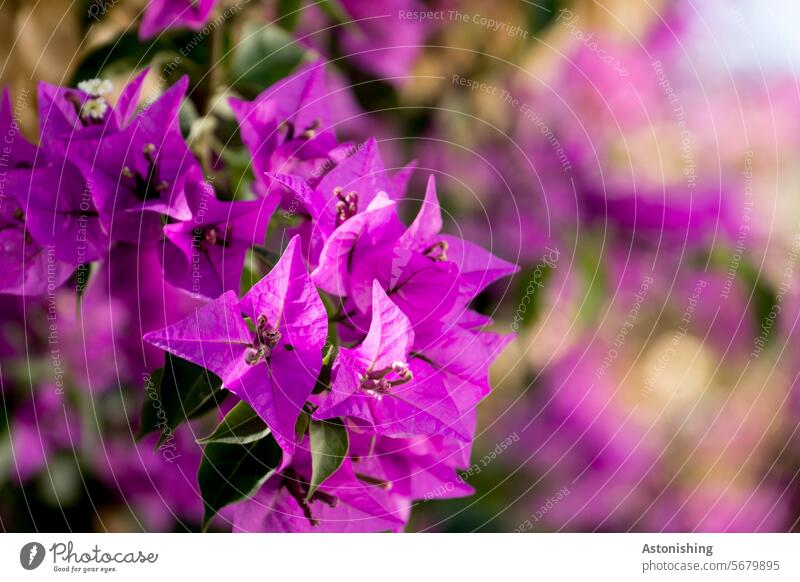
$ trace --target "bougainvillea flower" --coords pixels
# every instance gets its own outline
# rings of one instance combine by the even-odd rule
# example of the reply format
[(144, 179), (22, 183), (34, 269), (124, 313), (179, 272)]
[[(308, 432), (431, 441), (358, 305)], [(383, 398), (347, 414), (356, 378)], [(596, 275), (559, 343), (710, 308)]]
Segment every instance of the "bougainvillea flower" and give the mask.
[[(299, 247), (299, 238), (294, 237), (282, 257), (270, 273), (260, 281), (238, 302), (235, 292), (228, 291), (187, 318), (163, 330), (145, 335), (145, 340), (180, 357), (207, 368), (221, 378), (225, 387), (250, 404), (269, 426), (278, 442), (285, 451), (292, 452), (295, 444), (295, 424), (302, 407), (313, 389), (322, 365), (322, 349), (328, 333), (327, 314), (306, 270)], [(252, 320), (254, 332), (247, 326), (243, 314)]]
[(443, 376), (427, 362), (419, 358), (409, 358), (414, 340), (414, 333), (408, 319), (390, 299), (376, 281), (373, 288), (372, 317), (369, 332), (363, 342), (355, 348), (342, 348), (339, 352), (334, 367), (330, 394), (313, 416), (319, 420), (343, 416), (360, 420), (377, 434), (400, 437), (437, 434), (442, 432), (455, 434), (469, 441), (468, 431), (461, 425), (459, 410), (447, 392)]
[(145, 333), (162, 329), (185, 318), (204, 303), (166, 282), (160, 259), (161, 249), (159, 245), (133, 245), (118, 242), (111, 249), (106, 260), (87, 278), (88, 271), (77, 271), (76, 282), (83, 287), (82, 300), (77, 297), (72, 289), (64, 289), (55, 296), (64, 363), (71, 376), (77, 380), (82, 389), (101, 392), (127, 385), (139, 385), (143, 375), (163, 365), (164, 359), (163, 351), (140, 340)]
[(446, 435), (432, 437), (416, 437), (407, 439), (389, 438), (381, 436), (374, 437), (368, 433), (350, 432), (350, 452), (353, 469), (357, 474), (369, 476), (376, 483), (384, 482), (392, 493), (413, 500), (439, 498), (439, 499), (460, 497), (472, 494), (474, 490), (457, 473), (456, 468), (467, 468), (468, 463), (463, 462), (458, 450), (465, 444)]
[(397, 531), (405, 525), (408, 507), (397, 507), (403, 501), (396, 496), (390, 496), (384, 487), (370, 479), (361, 480), (348, 459), (317, 490), (306, 502), (311, 472), (311, 459), (306, 441), (305, 446), (299, 447), (290, 467), (270, 478), (253, 498), (234, 506), (234, 532), (295, 532), (346, 533)]
[(475, 420), (468, 421), (467, 417), (475, 412), (475, 405), (490, 393), (489, 370), (493, 362), (515, 336), (511, 334), (501, 334), (469, 326), (463, 322), (469, 321), (471, 312), (467, 312), (466, 316), (462, 316), (456, 323), (443, 326), (430, 321), (415, 328), (414, 352), (438, 369), (448, 389), (449, 394), (465, 417), (461, 420), (467, 425)]
[(420, 53), (425, 40), (432, 30), (431, 21), (422, 21), (411, 19), (404, 19), (399, 15), (427, 9), (424, 4), (415, 0), (393, 0), (377, 3), (366, 0), (341, 0), (341, 5), (353, 20), (343, 29), (342, 44), (345, 55), (363, 69), (369, 72), (386, 77), (389, 82), (401, 83), (408, 74), (415, 60)]
[(71, 455), (80, 442), (80, 422), (63, 393), (55, 384), (49, 383), (32, 388), (31, 399), (25, 402), (24, 406), (17, 410), (10, 421), (12, 438), (10, 440), (10, 473), (18, 482), (23, 482), (33, 477), (48, 466), (48, 461), (52, 455), (59, 451), (68, 451)]
[(351, 151), (351, 154), (327, 172), (316, 184), (291, 176), (276, 173), (269, 176), (290, 189), (303, 204), (313, 221), (310, 245), (310, 258), (312, 265), (316, 263), (323, 244), (332, 233), (339, 227), (369, 207), (374, 200), (382, 194), (390, 200), (396, 200), (404, 194), (413, 165), (410, 165), (391, 176), (380, 156), (376, 141), (371, 138)]
[[(41, 142), (50, 151), (67, 152), (73, 140), (100, 139), (118, 131), (129, 124), (136, 112), (142, 85), (150, 69), (145, 69), (126, 85), (113, 107), (106, 101), (106, 96), (113, 88), (109, 82), (96, 79), (81, 82), (77, 88), (54, 86), (41, 81), (38, 86), (38, 105)], [(77, 155), (92, 153), (91, 149), (82, 148)]]
[(4, 91), (0, 105), (0, 132), (6, 137), (2, 157), (3, 169), (0, 173), (0, 190), (4, 195), (0, 197), (0, 270), (4, 274), (0, 283), (0, 293), (19, 295), (42, 295), (49, 287), (56, 288), (67, 279), (73, 270), (70, 265), (59, 260), (53, 247), (45, 248), (30, 235), (24, 206), (16, 192), (25, 188), (25, 177), (36, 161), (37, 149), (25, 140), (13, 116), (8, 92)]
[(306, 178), (321, 175), (329, 152), (337, 146), (333, 129), (333, 116), (330, 104), (331, 100), (325, 81), (325, 71), (321, 64), (311, 64), (265, 90), (252, 102), (231, 98), (229, 102), (239, 124), (242, 139), (251, 154), (256, 177), (269, 183), (266, 172), (297, 175)]
[(263, 244), (268, 223), (277, 203), (275, 197), (262, 201), (222, 202), (217, 199), (213, 187), (203, 179), (199, 169), (188, 174), (185, 191), (193, 217), (189, 220), (164, 226), (166, 245), (164, 251), (164, 269), (167, 280), (175, 286), (205, 297), (215, 298), (227, 291), (239, 291), (242, 269), (248, 249), (254, 245)]
[(218, 0), (151, 0), (146, 7), (143, 19), (139, 29), (139, 36), (143, 41), (154, 37), (163, 31), (174, 28), (187, 28), (198, 32), (207, 23)]
[(199, 166), (183, 140), (178, 123), (178, 112), (188, 84), (188, 78), (184, 77), (147, 108), (141, 111), (123, 130), (99, 141), (92, 156), (74, 160), (86, 177), (103, 226), (113, 240), (143, 243), (155, 241), (161, 236), (161, 213), (181, 221), (192, 217), (183, 191), (186, 174)]
[(67, 280), (73, 270), (72, 266), (56, 259), (54, 247), (46, 248), (37, 243), (31, 236), (26, 227), (25, 216), (21, 206), (14, 198), (9, 197), (0, 204), (0, 271), (3, 275), (0, 285), (0, 293), (19, 295), (43, 295), (49, 288), (57, 288)]
[(85, 180), (77, 168), (65, 160), (61, 166), (50, 165), (32, 170), (19, 170), (11, 173), (8, 180), (9, 188), (15, 195), (25, 216), (25, 225), (30, 236), (41, 245), (52, 247), (55, 258), (75, 266), (103, 258), (108, 251), (109, 241), (100, 224), (98, 213), (95, 208)]
[(353, 265), (364, 259), (376, 245), (392, 245), (402, 233), (402, 225), (397, 217), (397, 205), (381, 191), (364, 210), (346, 221), (328, 238), (319, 258), (319, 264), (312, 274), (312, 278), (317, 286), (330, 294), (342, 297), (350, 294), (350, 271)]
[[(368, 311), (372, 298), (372, 284), (376, 279), (415, 326), (428, 321), (454, 320), (464, 313), (469, 302), (489, 284), (516, 271), (518, 267), (496, 257), (482, 248), (452, 236), (439, 234), (442, 222), (434, 181), (431, 176), (422, 207), (417, 217), (404, 233), (398, 233), (398, 220), (392, 212), (372, 213), (351, 224), (344, 222), (326, 241), (321, 253), (318, 266), (312, 274), (316, 284), (328, 292), (340, 296), (348, 296), (362, 313)], [(360, 221), (368, 222), (370, 228), (358, 229)], [(365, 237), (362, 233), (367, 231), (375, 234)]]
[(195, 442), (198, 426), (181, 426), (170, 434), (170, 445), (154, 450), (159, 435), (153, 434), (134, 444), (128, 432), (116, 433), (106, 432), (103, 436), (103, 446), (92, 451), (89, 460), (90, 465), (100, 479), (109, 486), (124, 503), (125, 509), (119, 517), (128, 517), (131, 522), (130, 528), (143, 528), (149, 532), (168, 532), (175, 529), (175, 520), (199, 524), (203, 514), (203, 503), (195, 478), (202, 456), (202, 447)]
[[(378, 279), (392, 291), (392, 298), (411, 317), (411, 306), (419, 307), (419, 298), (412, 296), (413, 290), (418, 287), (424, 292), (427, 281), (435, 269), (436, 264), (444, 264), (448, 270), (455, 270), (458, 276), (451, 292), (441, 289), (433, 296), (453, 298), (456, 307), (463, 308), (479, 293), (490, 284), (517, 271), (517, 266), (500, 259), (478, 246), (454, 236), (439, 234), (442, 226), (441, 210), (436, 193), (435, 180), (431, 175), (420, 212), (393, 249), (376, 249), (377, 252), (393, 258), (387, 270), (385, 262), (376, 265), (377, 255), (372, 255), (372, 260), (361, 261), (353, 270), (351, 285), (351, 295), (358, 306), (364, 310), (369, 296), (366, 283), (366, 279), (374, 268)], [(429, 283), (428, 293), (433, 290)], [(405, 308), (406, 303), (410, 307), (408, 312)], [(458, 316), (464, 311), (459, 309)]]

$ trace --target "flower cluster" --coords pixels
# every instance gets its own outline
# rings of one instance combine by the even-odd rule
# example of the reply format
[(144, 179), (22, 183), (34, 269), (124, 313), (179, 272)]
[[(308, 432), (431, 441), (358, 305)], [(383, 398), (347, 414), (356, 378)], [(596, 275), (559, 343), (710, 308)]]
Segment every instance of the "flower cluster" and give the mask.
[[(238, 401), (207, 440), (198, 478), (208, 520), (231, 502), (234, 529), (246, 531), (374, 531), (402, 529), (413, 501), (448, 483), (458, 481), (457, 469), (469, 467), (470, 446), (475, 432), (475, 406), (489, 391), (488, 366), (512, 337), (483, 330), (492, 321), (469, 308), (473, 299), (492, 282), (515, 272), (516, 267), (463, 239), (442, 233), (442, 216), (432, 176), (415, 220), (405, 226), (399, 207), (414, 166), (391, 173), (384, 165), (374, 138), (363, 143), (339, 143), (333, 130), (335, 124), (322, 65), (312, 64), (270, 88), (253, 101), (230, 100), (256, 175), (255, 200), (222, 200), (184, 140), (177, 117), (188, 86), (185, 78), (140, 111), (136, 110), (146, 70), (125, 87), (113, 105), (107, 97), (114, 89), (104, 80), (84, 81), (75, 89), (40, 85), (41, 144), (35, 147), (19, 138), (10, 150), (3, 214), (3, 259), (8, 267), (2, 292), (30, 297), (51, 294), (94, 262), (105, 265), (97, 275), (109, 275), (112, 257), (127, 249), (149, 255), (154, 248), (163, 270), (160, 286), (179, 289), (199, 308), (165, 313), (160, 326), (141, 327), (145, 341), (186, 362), (218, 377), (225, 396)], [(249, 252), (272, 264), (270, 272), (250, 286), (242, 275)], [(288, 241), (280, 257), (265, 245), (269, 227), (283, 228)], [(94, 276), (87, 292), (96, 307), (111, 300), (96, 293), (106, 283)], [(231, 463), (240, 454), (259, 460), (243, 477)], [(6, 94), (0, 118), (2, 128), (11, 128), (14, 120)], [(105, 376), (83, 355), (90, 382)], [(209, 472), (216, 473), (237, 492), (222, 491)], [(89, 323), (98, 335), (108, 323), (98, 321)], [(81, 316), (84, 327), (95, 312), (92, 306)], [(470, 488), (463, 484), (449, 494), (466, 495)], [(152, 357), (137, 368), (152, 370)]]
[[(397, 202), (404, 194), (410, 172), (408, 168), (391, 175), (381, 160), (375, 140), (360, 144), (338, 144), (331, 129), (332, 113), (326, 108), (323, 68), (312, 65), (250, 102), (232, 103), (267, 199), (277, 201), (297, 217), (293, 236), (271, 271), (239, 298), (234, 286), (223, 284), (217, 297), (183, 320), (145, 336), (146, 341), (211, 371), (262, 419), (283, 454), (280, 463), (254, 496), (235, 508), (235, 529), (251, 531), (375, 531), (402, 528), (414, 499), (421, 499), (433, 488), (457, 478), (456, 468), (468, 466), (470, 444), (475, 432), (475, 406), (488, 392), (488, 366), (511, 337), (481, 330), (490, 321), (469, 309), (470, 301), (489, 284), (516, 271), (514, 266), (459, 238), (441, 233), (442, 217), (432, 177), (418, 215), (408, 227), (401, 221)], [(220, 248), (220, 270), (236, 239), (235, 221), (204, 229), (201, 244)], [(179, 223), (166, 226), (167, 237), (195, 232)], [(343, 449), (333, 450), (328, 431), (346, 442)], [(263, 238), (264, 230), (246, 230)]]

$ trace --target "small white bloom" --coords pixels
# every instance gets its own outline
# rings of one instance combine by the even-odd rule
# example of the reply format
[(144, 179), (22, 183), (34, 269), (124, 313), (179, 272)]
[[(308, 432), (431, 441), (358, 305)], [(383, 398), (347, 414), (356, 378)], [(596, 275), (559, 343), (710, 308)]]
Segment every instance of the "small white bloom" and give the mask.
[(108, 103), (102, 98), (97, 98), (87, 101), (83, 106), (81, 112), (81, 116), (85, 119), (91, 118), (97, 120), (102, 120), (105, 116), (109, 108)]
[(91, 79), (89, 80), (78, 82), (78, 88), (82, 91), (94, 97), (99, 97), (113, 91), (113, 85), (109, 80), (95, 79)]

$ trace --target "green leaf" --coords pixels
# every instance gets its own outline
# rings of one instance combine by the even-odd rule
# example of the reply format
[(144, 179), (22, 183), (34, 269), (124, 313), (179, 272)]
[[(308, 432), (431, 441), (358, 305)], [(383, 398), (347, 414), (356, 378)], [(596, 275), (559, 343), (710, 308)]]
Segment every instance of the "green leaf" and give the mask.
[[(731, 249), (714, 248), (709, 252), (701, 252), (691, 264), (703, 270), (708, 270), (709, 265), (718, 273), (728, 273), (733, 270), (734, 281), (737, 286), (748, 298), (751, 308), (749, 312), (753, 317), (759, 333), (771, 328), (771, 324), (767, 321), (770, 317), (775, 317), (771, 313), (778, 302), (778, 290), (747, 257), (736, 257)], [(769, 344), (773, 335), (767, 333), (764, 338), (764, 345)]]
[(310, 439), (312, 462), (312, 475), (306, 500), (310, 500), (317, 488), (341, 466), (347, 454), (349, 447), (349, 440), (347, 432), (340, 419), (335, 419), (324, 421), (317, 421), (312, 419), (310, 425)]
[(277, 3), (278, 13), (281, 17), (280, 24), (289, 31), (293, 31), (297, 24), (302, 9), (301, 0), (278, 0)]
[(218, 407), (227, 394), (221, 387), (221, 380), (204, 368), (167, 353), (164, 367), (154, 371), (146, 387), (146, 392), (142, 408), (140, 430), (137, 438), (141, 438), (152, 432), (161, 432), (158, 444), (162, 443), (178, 425), (186, 421), (200, 416)]
[(297, 441), (301, 441), (305, 435), (308, 429), (310, 421), (310, 417), (308, 413), (302, 410), (296, 422), (295, 432)]
[(246, 402), (241, 401), (229, 412), (216, 428), (212, 434), (196, 441), (200, 444), (220, 443), (227, 444), (247, 444), (261, 439), (267, 436), (270, 432), (269, 428), (253, 409)]
[(322, 0), (318, 5), (335, 23), (342, 24), (347, 24), (351, 23), (351, 19), (348, 17), (347, 13), (339, 1), (340, 0)]
[(313, 394), (319, 394), (330, 388), (332, 369), (335, 359), (336, 348), (333, 344), (329, 344), (328, 349), (323, 359), (323, 364), (317, 379), (315, 386), (312, 391)]
[(515, 316), (521, 318), (520, 322), (522, 327), (528, 326), (537, 320), (542, 308), (545, 292), (545, 286), (550, 279), (554, 268), (540, 260), (534, 267), (530, 267), (524, 270), (520, 275), (518, 279), (519, 295), (524, 301), (525, 297), (529, 300), (527, 304), (520, 301)]
[(203, 526), (204, 530), (210, 521), (221, 508), (250, 496), (269, 478), (273, 475), (281, 462), (282, 451), (271, 434), (259, 440), (245, 444), (211, 443), (205, 447), (203, 459), (198, 471), (198, 482), (205, 507)]
[(245, 28), (244, 36), (233, 57), (229, 74), (231, 83), (246, 96), (253, 97), (279, 80), (289, 75), (300, 62), (304, 54), (302, 46), (286, 31), (276, 26), (262, 26), (252, 22)]
[(76, 86), (79, 81), (98, 77), (103, 78), (113, 77), (115, 73), (123, 73), (127, 75), (130, 71), (140, 69), (153, 61), (164, 60), (170, 64), (171, 70), (169, 85), (178, 79), (182, 71), (199, 70), (194, 64), (207, 62), (209, 53), (208, 38), (191, 31), (177, 31), (162, 35), (148, 42), (141, 42), (135, 29), (120, 35), (113, 36), (109, 41), (90, 48), (80, 56), (80, 62), (69, 85)]
[(576, 261), (578, 268), (578, 272), (581, 277), (584, 286), (582, 299), (579, 309), (578, 317), (588, 324), (597, 320), (605, 306), (608, 295), (608, 286), (607, 273), (604, 264), (604, 247), (601, 241), (591, 241), (576, 254)]
[(271, 269), (275, 266), (281, 257), (279, 254), (266, 248), (264, 245), (253, 245), (252, 249), (256, 257), (264, 263), (268, 267)]

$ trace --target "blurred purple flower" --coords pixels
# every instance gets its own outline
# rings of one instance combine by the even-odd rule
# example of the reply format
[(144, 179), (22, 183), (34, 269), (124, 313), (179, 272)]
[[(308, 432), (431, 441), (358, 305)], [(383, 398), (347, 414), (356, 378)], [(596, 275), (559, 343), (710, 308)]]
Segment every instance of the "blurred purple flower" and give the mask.
[(200, 31), (210, 18), (213, 10), (218, 0), (150, 0), (145, 10), (139, 32), (139, 39), (147, 40), (156, 36), (166, 30), (176, 28), (186, 28), (196, 31)]
[[(230, 103), (239, 124), (242, 138), (252, 157), (253, 168), (260, 186), (266, 191), (272, 183), (267, 176), (268, 172), (297, 175), (313, 180), (322, 175), (329, 154), (337, 145), (334, 129), (334, 113), (332, 105), (336, 97), (328, 90), (325, 79), (326, 71), (320, 62), (302, 68), (292, 75), (276, 83), (264, 91), (252, 102), (231, 98)], [(286, 204), (291, 208), (291, 200), (285, 200)]]
[(264, 201), (222, 202), (217, 199), (213, 187), (203, 179), (199, 169), (194, 169), (187, 173), (185, 191), (193, 219), (166, 225), (164, 231), (166, 238), (163, 258), (166, 280), (179, 288), (209, 298), (216, 298), (226, 291), (239, 291), (242, 270), (248, 249), (253, 246), (263, 244), (269, 221), (278, 201), (274, 198)]
[(93, 145), (93, 155), (73, 159), (86, 178), (102, 224), (112, 240), (144, 244), (161, 238), (161, 214), (166, 215), (178, 220), (186, 220), (192, 217), (184, 191), (185, 176), (199, 165), (183, 141), (178, 122), (178, 113), (188, 85), (188, 78), (184, 77), (152, 104), (143, 110), (122, 130), (103, 138)]
[(10, 422), (11, 476), (19, 482), (25, 482), (47, 467), (50, 457), (61, 450), (72, 453), (80, 447), (80, 423), (76, 412), (69, 403), (62, 389), (51, 383), (46, 383), (40, 386), (31, 387), (30, 399), (24, 402), (14, 412)]

